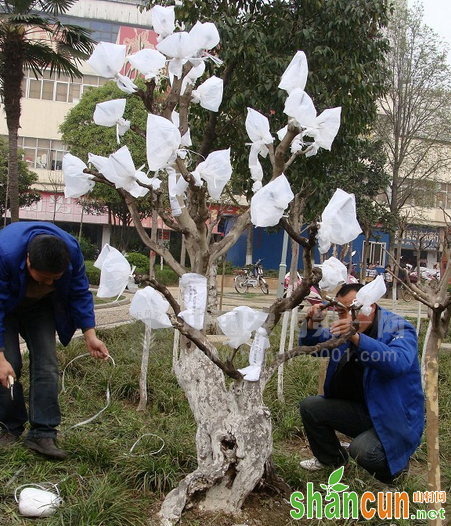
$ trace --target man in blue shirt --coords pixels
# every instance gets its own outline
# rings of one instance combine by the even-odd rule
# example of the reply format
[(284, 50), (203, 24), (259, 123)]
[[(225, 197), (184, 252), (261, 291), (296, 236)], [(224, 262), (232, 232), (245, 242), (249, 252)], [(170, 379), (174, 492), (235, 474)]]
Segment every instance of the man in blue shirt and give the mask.
[[(43, 222), (17, 222), (0, 230), (0, 446), (6, 447), (17, 441), (25, 429), (25, 424), (29, 419), (30, 427), (25, 443), (28, 448), (49, 458), (62, 460), (68, 455), (56, 445), (57, 428), (61, 419), (58, 397), (59, 378), (55, 331), (63, 345), (68, 345), (77, 327), (83, 330), (87, 348), (94, 358), (108, 359), (108, 351), (104, 343), (96, 337), (93, 298), (86, 275), (83, 257), (78, 243), (74, 237), (52, 224)], [(29, 411), (27, 415), (21, 379), (22, 359), (19, 343), (19, 335), (25, 340), (29, 352), (30, 368)]]
[[(328, 466), (339, 466), (347, 463), (348, 453), (337, 438), (336, 430), (354, 439), (349, 448), (349, 454), (363, 467), (382, 482), (389, 483), (408, 467), (410, 457), (419, 445), (424, 425), (424, 400), (417, 351), (417, 338), (415, 328), (403, 318), (374, 304), (369, 315), (358, 313), (359, 329), (345, 344), (330, 351), (325, 351), (320, 355), (330, 357), (324, 388), (324, 396), (311, 396), (301, 402), (300, 409), (305, 431), (315, 458), (300, 462), (302, 468), (313, 471)], [(313, 345), (347, 333), (352, 321), (351, 306), (362, 284), (345, 284), (336, 295), (340, 305), (337, 309), (338, 317), (329, 330), (321, 327), (320, 322), (325, 316), (319, 305), (311, 307), (307, 313), (307, 327), (301, 332), (300, 345)]]

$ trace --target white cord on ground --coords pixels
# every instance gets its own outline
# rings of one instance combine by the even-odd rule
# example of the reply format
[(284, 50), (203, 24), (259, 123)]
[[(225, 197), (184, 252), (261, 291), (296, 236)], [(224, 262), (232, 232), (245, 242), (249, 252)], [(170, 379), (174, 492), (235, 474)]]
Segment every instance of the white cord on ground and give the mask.
[[(160, 437), (159, 436), (152, 433), (146, 433), (141, 436), (132, 446), (127, 456), (138, 456), (155, 455), (162, 451), (165, 446), (165, 441)], [(142, 438), (146, 437), (148, 436), (152, 436), (156, 438), (161, 441), (162, 444), (160, 448), (157, 450), (143, 454), (137, 455), (138, 454), (133, 454), (133, 452), (138, 443), (140, 442)]]
[[(105, 407), (101, 409), (98, 413), (88, 419), (73, 425), (68, 428), (61, 433), (63, 434), (72, 429), (82, 426), (91, 422), (103, 413), (109, 406), (111, 401), (110, 390), (110, 382), (116, 365), (114, 359), (109, 354), (108, 359), (112, 361), (113, 368), (110, 377), (108, 378), (106, 392), (106, 403)], [(67, 367), (73, 363), (76, 360), (90, 355), (89, 353), (85, 353), (74, 358), (67, 364), (63, 371), (62, 378), (62, 392), (66, 392), (65, 385), (65, 374)]]

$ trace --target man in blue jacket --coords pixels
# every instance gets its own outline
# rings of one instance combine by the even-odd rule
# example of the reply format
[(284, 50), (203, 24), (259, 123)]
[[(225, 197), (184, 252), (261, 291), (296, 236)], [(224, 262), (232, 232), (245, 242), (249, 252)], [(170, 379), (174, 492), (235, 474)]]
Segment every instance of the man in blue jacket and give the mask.
[[(52, 224), (43, 222), (19, 222), (9, 225), (0, 231), (0, 384), (0, 446), (6, 447), (17, 441), (25, 429), (25, 424), (29, 419), (30, 427), (25, 443), (26, 447), (49, 458), (64, 459), (68, 454), (56, 445), (57, 427), (60, 423), (60, 410), (58, 400), (58, 390), (59, 378), (55, 331), (63, 345), (68, 345), (77, 327), (83, 330), (87, 348), (94, 358), (108, 359), (108, 351), (104, 343), (96, 337), (93, 298), (86, 275), (83, 257), (78, 243), (74, 237)], [(29, 352), (30, 368), (29, 412), (27, 416), (23, 390), (20, 380), (22, 364), (19, 342), (19, 334), (25, 340)]]
[[(315, 458), (300, 462), (303, 468), (312, 471), (328, 466), (338, 466), (346, 464), (349, 455), (336, 436), (336, 430), (354, 439), (349, 448), (349, 454), (364, 468), (382, 482), (389, 483), (408, 467), (410, 457), (419, 445), (424, 425), (424, 400), (417, 351), (417, 338), (415, 328), (403, 318), (374, 304), (369, 315), (358, 314), (359, 330), (344, 344), (330, 351), (324, 351), (321, 356), (330, 356), (324, 387), (324, 396), (311, 396), (301, 402), (300, 409), (305, 431)], [(307, 314), (307, 327), (301, 332), (300, 345), (313, 345), (344, 334), (349, 330), (352, 319), (350, 308), (362, 284), (345, 284), (338, 293), (338, 320), (332, 324), (330, 330), (322, 328), (319, 322), (325, 317), (318, 305), (310, 308)]]

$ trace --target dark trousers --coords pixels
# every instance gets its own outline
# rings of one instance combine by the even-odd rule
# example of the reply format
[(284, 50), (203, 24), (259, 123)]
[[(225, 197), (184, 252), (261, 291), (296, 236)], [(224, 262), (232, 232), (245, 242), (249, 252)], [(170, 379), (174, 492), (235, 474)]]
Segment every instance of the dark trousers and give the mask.
[[(56, 438), (56, 428), (60, 422), (60, 408), (58, 402), (59, 381), (58, 364), (56, 352), (56, 342), (54, 312), (50, 298), (45, 298), (30, 306), (20, 307), (6, 315), (4, 320), (5, 332), (5, 357), (11, 364), (17, 377), (14, 386), (14, 400), (11, 400), (9, 390), (0, 385), (0, 427), (18, 436), (22, 435), (28, 418), (30, 423), (29, 438), (48, 437)], [(22, 384), (20, 380), (22, 369), (22, 358), (19, 345), (19, 334), (26, 340), (29, 353), (30, 367), (29, 416), (27, 414)]]
[(383, 446), (378, 437), (366, 407), (362, 404), (348, 400), (332, 399), (327, 399), (322, 396), (312, 396), (303, 400), (300, 405), (300, 410), (305, 432), (314, 455), (323, 465), (338, 466), (346, 464), (348, 457), (348, 453), (340, 444), (336, 431), (354, 438), (349, 448), (349, 454), (355, 459), (357, 463), (382, 482), (390, 482), (397, 476), (391, 474)]

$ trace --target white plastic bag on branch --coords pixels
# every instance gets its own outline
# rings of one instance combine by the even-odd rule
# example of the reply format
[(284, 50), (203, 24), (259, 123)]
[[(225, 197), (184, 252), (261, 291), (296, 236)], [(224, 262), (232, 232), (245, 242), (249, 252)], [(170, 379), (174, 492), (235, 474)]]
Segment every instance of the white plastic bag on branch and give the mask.
[(255, 193), (251, 200), (251, 221), (254, 226), (260, 227), (264, 227), (277, 225), (282, 217), (285, 210), (290, 202), (294, 199), (294, 195), (292, 191), (289, 183), (284, 174), (282, 174)]
[(64, 194), (66, 198), (75, 198), (80, 197), (90, 191), (95, 186), (95, 182), (92, 180), (93, 176), (89, 174), (84, 173), (84, 169), (87, 169), (86, 164), (78, 158), (69, 153), (64, 155), (62, 163), (62, 168), (65, 185)]
[(166, 57), (156, 49), (145, 48), (132, 55), (128, 55), (127, 58), (132, 67), (139, 71), (145, 78), (147, 80), (158, 77), (162, 69), (165, 68), (166, 62)]
[(340, 285), (347, 283), (347, 268), (341, 261), (334, 257), (331, 257), (322, 263), (322, 278), (319, 284), (320, 288), (325, 291), (333, 291)]
[(253, 191), (256, 192), (261, 189), (262, 185), (263, 171), (260, 163), (258, 157), (260, 155), (265, 158), (269, 152), (269, 151), (266, 145), (271, 143), (275, 140), (271, 135), (268, 118), (252, 108), (247, 108), (248, 111), (245, 124), (248, 135), (252, 142), (248, 163), (252, 180), (254, 180)]
[(130, 128), (130, 121), (124, 119), (123, 114), (125, 110), (126, 103), (126, 99), (116, 99), (96, 104), (96, 106), (93, 118), (95, 124), (107, 127), (117, 126), (117, 142), (119, 143), (119, 137), (123, 136)]
[[(180, 146), (184, 147), (188, 147), (192, 145), (191, 137), (190, 133), (190, 129), (188, 127), (188, 129), (185, 133), (181, 138)], [(174, 110), (171, 115), (171, 117), (172, 121), (177, 128), (180, 128), (180, 120), (179, 113)]]
[(265, 352), (270, 346), (268, 335), (265, 329), (261, 327), (257, 330), (250, 350), (249, 359), (249, 363), (250, 365), (242, 369), (238, 369), (239, 372), (244, 375), (244, 379), (248, 381), (258, 381), (260, 377), (261, 372), (265, 359)]
[(151, 9), (152, 25), (154, 30), (159, 36), (159, 40), (163, 39), (170, 35), (174, 32), (175, 28), (175, 6), (170, 6), (166, 7), (157, 5)]
[(219, 33), (214, 23), (208, 22), (202, 23), (198, 21), (189, 32), (189, 34), (192, 40), (193, 46), (197, 52), (204, 50), (210, 50), (217, 46), (220, 42), (220, 38)]
[(118, 297), (128, 286), (132, 289), (136, 288), (134, 282), (133, 274), (135, 267), (131, 267), (127, 259), (116, 249), (106, 243), (93, 265), (101, 270), (100, 283), (97, 293), (97, 297), (104, 298)]
[(177, 127), (169, 120), (163, 117), (149, 113), (147, 121), (146, 146), (148, 166), (150, 171), (156, 171), (165, 168), (175, 161), (176, 155), (181, 142), (181, 136)]
[(183, 289), (184, 309), (179, 315), (187, 324), (199, 330), (203, 330), (204, 319), (207, 302), (207, 278), (197, 273), (185, 273), (180, 280), (180, 285)]
[(278, 87), (285, 90), (289, 94), (295, 89), (299, 88), (304, 91), (308, 74), (308, 65), (306, 56), (303, 51), (297, 51), (297, 52), (291, 61), (289, 65), (283, 74)]
[(285, 114), (294, 119), (295, 123), (294, 124), (301, 128), (315, 128), (317, 113), (312, 100), (308, 94), (300, 88), (296, 88), (289, 95), (285, 102), (284, 111)]
[(230, 157), (230, 148), (225, 150), (220, 150), (210, 153), (204, 161), (198, 165), (193, 173), (193, 177), (196, 179), (201, 178), (206, 181), (209, 194), (213, 199), (218, 200), (225, 186), (231, 178), (232, 173), (232, 169)]
[(167, 168), (168, 176), (168, 190), (169, 198), (172, 214), (175, 217), (181, 216), (182, 212), (180, 204), (177, 198), (177, 186), (176, 173), (173, 168)]
[(315, 120), (315, 123), (313, 127), (309, 127), (303, 131), (302, 135), (311, 137), (315, 140), (316, 152), (319, 147), (330, 151), (333, 142), (337, 134), (340, 127), (341, 115), (341, 107), (337, 107), (324, 110)]
[[(197, 79), (203, 75), (205, 71), (205, 62), (201, 61), (198, 66), (191, 68), (187, 74), (182, 81), (181, 94), (182, 96), (185, 92), (187, 85), (194, 85)], [(171, 82), (172, 85), (172, 79)]]
[(137, 291), (134, 295), (129, 309), (130, 315), (134, 318), (142, 321), (151, 329), (155, 329), (172, 327), (170, 320), (167, 314), (166, 314), (169, 308), (169, 303), (156, 290), (149, 286), (148, 286), (143, 289)]
[(90, 162), (98, 165), (98, 170), (111, 182), (115, 184), (116, 188), (123, 188), (134, 197), (140, 197), (144, 196), (148, 193), (149, 189), (142, 186), (137, 183), (138, 179), (145, 184), (150, 184), (153, 182), (146, 177), (144, 173), (136, 170), (134, 164), (133, 160), (127, 146), (124, 146), (116, 152), (110, 155), (108, 159), (104, 160), (101, 156), (95, 156), (89, 157)]
[(329, 249), (332, 243), (339, 245), (348, 243), (356, 238), (362, 231), (356, 217), (356, 206), (354, 194), (349, 194), (341, 189), (337, 189), (323, 212), (319, 230), (317, 235), (318, 241), (318, 248), (321, 253), (326, 253)]
[(365, 315), (370, 315), (372, 309), (371, 305), (377, 302), (381, 297), (385, 295), (386, 291), (386, 286), (385, 281), (382, 275), (379, 275), (371, 282), (367, 284), (358, 291), (355, 298), (354, 303), (363, 307), (359, 310)]
[(188, 57), (192, 57), (196, 50), (195, 43), (188, 32), (177, 32), (168, 36), (159, 42), (156, 47), (158, 51), (170, 58), (169, 63), (169, 73), (179, 78), (182, 77), (183, 64), (186, 62)]
[(234, 348), (236, 348), (245, 343), (248, 342), (251, 337), (251, 333), (261, 327), (268, 317), (268, 313), (257, 311), (246, 306), (239, 306), (217, 318), (218, 324), (224, 334), (229, 337), (227, 344)]
[(126, 46), (104, 42), (100, 42), (95, 48), (93, 53), (87, 62), (99, 75), (108, 78), (114, 78), (119, 88), (126, 93), (130, 94), (136, 91), (137, 87), (129, 78), (122, 75), (118, 72), (122, 69), (124, 63), (126, 51)]
[(197, 89), (192, 91), (192, 97), (191, 99), (193, 103), (199, 103), (201, 107), (211, 111), (217, 112), (222, 101), (223, 95), (223, 80), (215, 76), (212, 76), (203, 82)]

